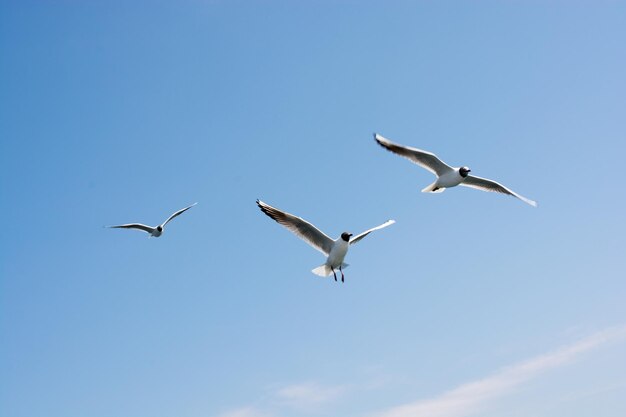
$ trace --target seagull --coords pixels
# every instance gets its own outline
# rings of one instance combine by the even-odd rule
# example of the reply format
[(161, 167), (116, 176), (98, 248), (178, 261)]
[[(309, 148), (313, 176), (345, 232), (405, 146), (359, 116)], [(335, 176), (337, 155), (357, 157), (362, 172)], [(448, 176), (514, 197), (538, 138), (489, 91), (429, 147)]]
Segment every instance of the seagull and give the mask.
[(147, 232), (149, 235), (149, 237), (158, 237), (162, 235), (165, 225), (173, 219), (197, 204), (197, 202), (189, 206), (179, 210), (174, 213), (166, 220), (161, 224), (155, 227), (153, 227), (138, 223), (122, 224), (124, 225), (107, 226), (111, 228), (138, 229)]
[(326, 262), (322, 265), (312, 270), (314, 274), (324, 277), (328, 276), (332, 273), (336, 282), (337, 276), (335, 270), (338, 268), (341, 274), (341, 281), (344, 282), (344, 276), (343, 269), (349, 265), (343, 262), (350, 246), (358, 242), (373, 231), (381, 229), (395, 223), (395, 220), (390, 220), (376, 227), (370, 229), (353, 237), (352, 233), (344, 232), (335, 241), (329, 237), (310, 223), (301, 218), (280, 210), (265, 203), (263, 201), (257, 200), (256, 202), (262, 212), (277, 222), (291, 231), (310, 245), (327, 256)]
[(397, 144), (392, 142), (379, 134), (375, 133), (374, 138), (378, 144), (390, 151), (406, 158), (436, 175), (437, 177), (436, 181), (422, 190), (422, 192), (427, 192), (438, 193), (442, 192), (447, 188), (453, 187), (459, 185), (473, 188), (484, 191), (506, 194), (517, 198), (534, 207), (538, 206), (536, 202), (518, 194), (507, 188), (501, 184), (492, 180), (470, 175), (471, 170), (465, 166), (456, 168), (448, 165), (439, 159), (435, 154), (422, 150)]

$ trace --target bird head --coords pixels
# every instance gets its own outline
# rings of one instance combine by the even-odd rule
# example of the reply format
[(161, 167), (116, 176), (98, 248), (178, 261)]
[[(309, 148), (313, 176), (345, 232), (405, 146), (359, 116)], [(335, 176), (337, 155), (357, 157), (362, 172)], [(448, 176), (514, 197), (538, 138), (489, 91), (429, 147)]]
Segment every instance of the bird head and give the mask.
[(460, 168), (459, 169), (459, 174), (464, 178), (468, 176), (469, 172), (471, 172), (471, 170), (467, 167), (462, 167)]
[(160, 224), (156, 229), (160, 232), (164, 231), (163, 230), (163, 228)]
[(341, 234), (342, 241), (343, 240), (349, 242), (351, 236), (353, 236), (353, 234), (351, 233), (345, 232)]

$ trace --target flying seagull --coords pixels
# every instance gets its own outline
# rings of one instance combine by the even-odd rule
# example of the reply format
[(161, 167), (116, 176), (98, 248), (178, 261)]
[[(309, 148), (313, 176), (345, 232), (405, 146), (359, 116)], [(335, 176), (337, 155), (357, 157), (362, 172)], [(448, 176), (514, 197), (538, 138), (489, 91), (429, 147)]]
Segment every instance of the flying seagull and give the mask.
[(122, 224), (124, 225), (107, 226), (111, 228), (138, 229), (147, 232), (149, 235), (149, 237), (158, 237), (162, 235), (165, 225), (173, 219), (197, 204), (197, 202), (187, 207), (179, 210), (174, 213), (166, 220), (161, 224), (155, 227), (153, 227), (138, 223)]
[(373, 231), (384, 228), (394, 223), (396, 220), (390, 220), (376, 227), (370, 229), (356, 236), (347, 232), (342, 233), (340, 237), (334, 240), (329, 237), (310, 223), (301, 218), (280, 210), (261, 201), (257, 200), (256, 202), (261, 211), (277, 222), (291, 231), (310, 245), (327, 256), (326, 262), (322, 265), (312, 270), (314, 274), (324, 277), (328, 276), (332, 273), (336, 282), (337, 276), (335, 270), (338, 268), (341, 273), (341, 279), (344, 283), (343, 269), (349, 265), (343, 262), (350, 246), (356, 243)]
[(394, 153), (404, 157), (428, 170), (437, 176), (436, 181), (422, 190), (422, 192), (427, 192), (438, 193), (442, 192), (447, 188), (453, 187), (459, 185), (478, 189), (483, 191), (494, 192), (505, 194), (515, 197), (535, 207), (538, 206), (536, 202), (520, 195), (500, 184), (492, 180), (470, 175), (471, 170), (465, 166), (456, 168), (448, 165), (439, 159), (435, 154), (422, 150), (397, 144), (392, 142), (380, 135), (375, 133), (374, 137), (377, 143), (388, 150)]

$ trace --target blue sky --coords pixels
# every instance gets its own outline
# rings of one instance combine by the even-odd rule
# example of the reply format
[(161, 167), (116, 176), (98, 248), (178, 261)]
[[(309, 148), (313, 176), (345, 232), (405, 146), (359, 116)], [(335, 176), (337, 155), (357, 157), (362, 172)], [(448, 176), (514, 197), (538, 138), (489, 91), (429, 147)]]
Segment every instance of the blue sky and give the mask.
[[(0, 416), (236, 417), (341, 416), (351, 417), (588, 416), (620, 417), (626, 414), (626, 334), (623, 157), (626, 151), (626, 53), (626, 2), (325, 2), (55, 2), (0, 2), (0, 209), (4, 220), (0, 242)], [(310, 273), (323, 257), (261, 213), (255, 205), (256, 198), (308, 219), (334, 238), (345, 230), (357, 233), (393, 217), (397, 224), (369, 236), (350, 251), (345, 285)], [(468, 165), (476, 175), (493, 178), (539, 203), (537, 210), (515, 199), (462, 188), (431, 196), (418, 192), (434, 180), (428, 172), (376, 146), (371, 133), (434, 152), (451, 165)], [(104, 225), (136, 221), (157, 225), (173, 211), (197, 201), (198, 205), (168, 225), (167, 234), (156, 240), (134, 231), (103, 229)]]

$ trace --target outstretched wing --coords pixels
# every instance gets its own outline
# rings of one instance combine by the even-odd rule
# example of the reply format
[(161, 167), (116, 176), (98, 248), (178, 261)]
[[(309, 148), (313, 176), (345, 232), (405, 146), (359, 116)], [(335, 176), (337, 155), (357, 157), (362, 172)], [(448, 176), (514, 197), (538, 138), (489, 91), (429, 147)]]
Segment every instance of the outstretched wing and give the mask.
[(392, 142), (380, 135), (375, 133), (374, 137), (377, 143), (386, 149), (392, 152), (408, 159), (412, 162), (428, 170), (439, 177), (453, 168), (448, 165), (439, 159), (435, 154), (415, 148), (401, 145)]
[(169, 221), (173, 220), (173, 219), (189, 209), (197, 204), (197, 202), (172, 214), (161, 226), (164, 227)]
[(388, 221), (378, 226), (361, 233), (358, 235), (351, 238), (349, 243), (351, 244), (351, 245), (356, 243), (362, 239), (370, 233), (376, 230), (382, 229), (395, 223), (395, 220), (388, 220)]
[(470, 175), (468, 175), (460, 185), (481, 190), (483, 191), (494, 192), (505, 194), (515, 197), (521, 200), (534, 207), (538, 206), (536, 202), (520, 195), (516, 193), (502, 185), (494, 181), (487, 179)]
[(262, 212), (277, 222), (291, 231), (316, 249), (328, 256), (329, 255), (333, 244), (333, 240), (310, 223), (301, 218), (280, 210), (261, 201), (257, 200), (256, 202)]
[(111, 226), (107, 226), (110, 228), (117, 228), (132, 229), (136, 229), (144, 231), (150, 234), (154, 232), (155, 228), (142, 224), (137, 223), (133, 223), (131, 224), (127, 224)]

